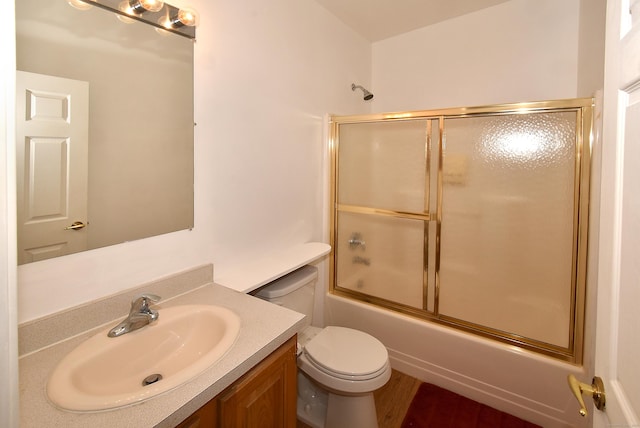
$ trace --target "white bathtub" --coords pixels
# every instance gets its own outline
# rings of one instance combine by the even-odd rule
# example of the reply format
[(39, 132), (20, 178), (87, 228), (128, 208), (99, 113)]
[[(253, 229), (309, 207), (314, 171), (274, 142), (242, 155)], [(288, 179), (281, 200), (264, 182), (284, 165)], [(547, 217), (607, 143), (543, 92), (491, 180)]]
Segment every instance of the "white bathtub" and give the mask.
[(388, 349), (393, 368), (427, 382), (434, 384), (547, 428), (572, 427), (587, 427), (589, 418), (582, 418), (578, 413), (578, 405), (567, 384), (567, 375), (572, 373), (581, 380), (587, 377), (583, 368), (511, 346), (436, 324), (413, 318), (387, 310), (334, 295), (328, 294), (325, 300), (325, 317), (327, 324), (351, 327), (367, 332), (381, 340)]

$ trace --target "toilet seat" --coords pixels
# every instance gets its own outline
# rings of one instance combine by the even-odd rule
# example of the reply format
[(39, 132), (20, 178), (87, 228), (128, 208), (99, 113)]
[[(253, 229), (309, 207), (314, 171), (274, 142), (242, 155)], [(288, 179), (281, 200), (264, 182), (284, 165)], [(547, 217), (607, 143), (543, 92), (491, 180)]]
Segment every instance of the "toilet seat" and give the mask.
[(343, 327), (330, 326), (323, 329), (304, 346), (304, 353), (308, 360), (318, 369), (333, 377), (353, 381), (364, 381), (376, 378), (389, 370), (388, 352), (381, 342), (369, 334), (356, 330)]

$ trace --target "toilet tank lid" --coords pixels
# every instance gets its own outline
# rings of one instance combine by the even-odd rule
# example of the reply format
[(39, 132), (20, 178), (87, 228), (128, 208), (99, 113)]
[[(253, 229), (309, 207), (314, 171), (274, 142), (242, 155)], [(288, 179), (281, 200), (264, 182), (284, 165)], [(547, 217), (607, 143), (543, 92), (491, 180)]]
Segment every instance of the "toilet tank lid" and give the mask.
[(256, 296), (265, 299), (271, 299), (281, 297), (290, 293), (316, 280), (318, 275), (316, 267), (308, 265), (306, 265), (286, 275), (263, 286), (255, 295)]

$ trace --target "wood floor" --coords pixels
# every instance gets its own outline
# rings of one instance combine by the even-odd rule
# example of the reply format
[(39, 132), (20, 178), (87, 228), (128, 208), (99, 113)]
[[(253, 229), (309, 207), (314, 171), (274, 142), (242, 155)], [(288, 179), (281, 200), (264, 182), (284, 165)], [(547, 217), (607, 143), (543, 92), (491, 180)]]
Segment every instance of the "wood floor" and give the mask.
[[(374, 393), (379, 428), (398, 428), (400, 427), (411, 402), (421, 382), (413, 377), (404, 374), (393, 369), (391, 378), (386, 385)], [(297, 428), (311, 428), (307, 425), (298, 421)]]

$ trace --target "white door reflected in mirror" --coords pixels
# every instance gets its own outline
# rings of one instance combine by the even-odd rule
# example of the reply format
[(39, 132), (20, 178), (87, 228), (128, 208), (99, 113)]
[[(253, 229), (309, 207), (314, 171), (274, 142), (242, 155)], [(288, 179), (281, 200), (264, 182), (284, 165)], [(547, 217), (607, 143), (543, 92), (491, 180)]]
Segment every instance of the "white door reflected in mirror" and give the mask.
[(17, 80), (16, 150), (17, 154), (17, 213), (19, 241), (18, 246), (18, 262), (22, 264), (77, 252), (87, 249), (87, 233), (85, 229), (70, 226), (79, 222), (86, 223), (87, 215), (88, 153), (89, 82), (18, 71)]

